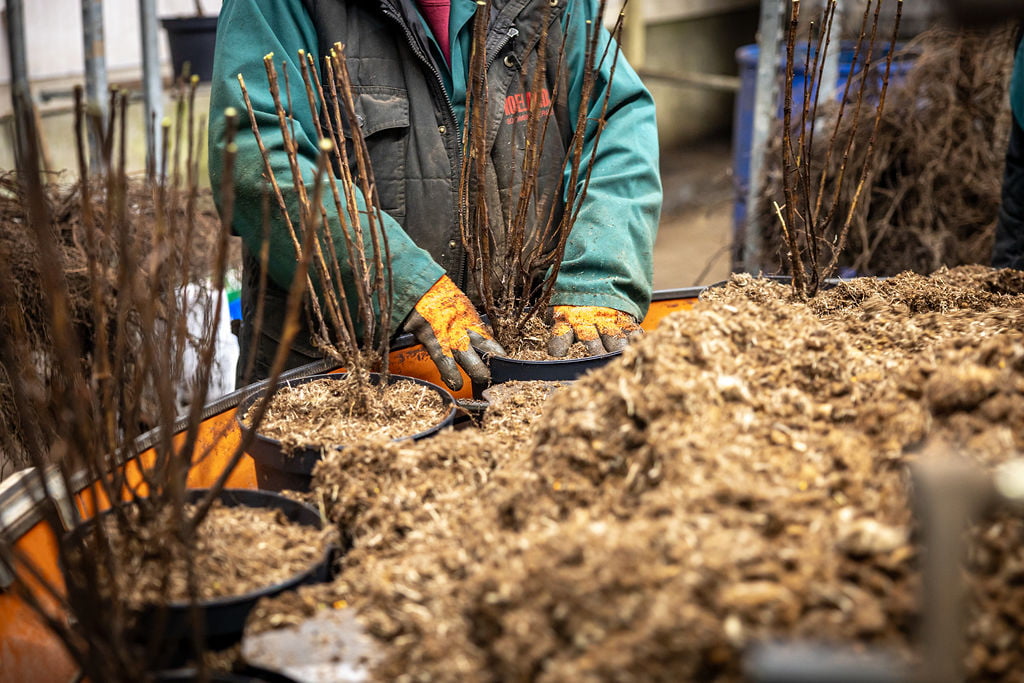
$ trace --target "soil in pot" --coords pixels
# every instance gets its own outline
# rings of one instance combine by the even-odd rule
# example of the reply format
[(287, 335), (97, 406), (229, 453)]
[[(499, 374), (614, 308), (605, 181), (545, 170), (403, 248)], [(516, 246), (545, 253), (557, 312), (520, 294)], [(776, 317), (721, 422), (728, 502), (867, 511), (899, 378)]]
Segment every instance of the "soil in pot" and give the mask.
[[(86, 560), (86, 566), (96, 566), (100, 573), (100, 599), (105, 602), (117, 600), (129, 609), (129, 631), (139, 644), (147, 644), (154, 635), (155, 624), (166, 617), (159, 665), (179, 664), (192, 655), (190, 606), (191, 602), (188, 573), (190, 563), (195, 579), (195, 601), (201, 612), (205, 645), (214, 650), (228, 647), (239, 639), (246, 615), (258, 599), (307, 583), (330, 579), (337, 533), (331, 527), (324, 527), (315, 509), (271, 493), (245, 490), (225, 490), (198, 529), (191, 547), (177, 540), (170, 509), (159, 511), (161, 517), (133, 526), (136, 531), (126, 538), (110, 512), (101, 516), (119, 570), (117, 582), (111, 582), (105, 565)], [(79, 578), (81, 569), (65, 570), (70, 591), (83, 590)], [(204, 490), (190, 491), (185, 513), (190, 515)], [(139, 507), (128, 505), (123, 512), (139, 520)], [(80, 538), (91, 529), (88, 523), (72, 534)], [(92, 536), (86, 536), (84, 547), (88, 553), (95, 542)]]
[[(370, 375), (370, 384), (351, 375), (339, 373), (307, 377), (292, 381), (279, 388), (273, 397), (249, 452), (256, 462), (257, 477), (260, 487), (275, 490), (292, 489), (298, 491), (307, 491), (313, 469), (324, 451), (364, 440), (420, 439), (430, 435), (454, 421), (455, 401), (447, 391), (422, 380), (392, 375), (389, 384), (380, 388), (378, 375)], [(241, 425), (246, 425), (248, 416), (259, 397), (254, 395), (239, 407)]]
[(585, 358), (589, 355), (584, 345), (578, 341), (571, 345), (566, 356), (559, 358), (554, 357), (548, 354), (547, 349), (551, 336), (551, 327), (538, 317), (531, 317), (517, 335), (511, 337), (501, 342), (510, 359), (532, 361), (565, 360)]
[(504, 429), (514, 434), (519, 433), (526, 422), (532, 421), (542, 410), (544, 405), (552, 393), (568, 386), (570, 382), (538, 381), (512, 381), (496, 384), (481, 392), (487, 403), (485, 415), (489, 429), (493, 431), (500, 425), (504, 425)]

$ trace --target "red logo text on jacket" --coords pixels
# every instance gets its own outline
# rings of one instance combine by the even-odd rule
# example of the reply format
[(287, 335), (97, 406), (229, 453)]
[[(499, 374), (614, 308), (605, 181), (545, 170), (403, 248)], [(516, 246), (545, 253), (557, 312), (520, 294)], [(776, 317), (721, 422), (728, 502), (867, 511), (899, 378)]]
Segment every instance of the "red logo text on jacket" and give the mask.
[[(528, 118), (534, 92), (527, 92), (510, 95), (505, 98), (504, 111), (506, 124), (525, 122)], [(539, 92), (539, 114), (545, 116), (549, 114), (551, 106), (549, 90), (545, 87)]]

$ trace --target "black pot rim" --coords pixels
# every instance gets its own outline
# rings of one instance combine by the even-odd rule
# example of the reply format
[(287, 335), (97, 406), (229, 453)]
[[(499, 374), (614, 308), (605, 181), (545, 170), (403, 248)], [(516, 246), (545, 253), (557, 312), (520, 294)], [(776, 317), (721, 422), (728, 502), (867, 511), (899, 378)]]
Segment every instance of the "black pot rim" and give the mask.
[(489, 361), (496, 361), (511, 364), (518, 364), (527, 366), (564, 365), (580, 364), (609, 359), (622, 354), (621, 350), (578, 358), (561, 358), (541, 360), (537, 360), (517, 359), (505, 356), (490, 355), (485, 358)]
[[(296, 683), (294, 679), (280, 672), (249, 664), (245, 664), (244, 668), (240, 671), (208, 671), (210, 683), (222, 682), (227, 683), (252, 683), (256, 681), (268, 683)], [(192, 666), (185, 666), (172, 669), (165, 669), (153, 673), (154, 677), (157, 682), (193, 681), (198, 680), (198, 670)]]
[[(418, 378), (404, 375), (390, 374), (391, 383), (402, 380), (408, 380), (435, 390), (449, 407), (448, 413), (436, 424), (415, 434), (396, 438), (391, 441), (418, 440), (453, 421), (457, 411), (457, 407), (454, 397), (445, 389), (431, 382)], [(265, 393), (268, 388), (264, 387), (246, 397), (238, 405), (235, 415), (236, 420), (243, 432), (250, 429), (243, 421), (244, 415), (256, 400)], [(336, 372), (310, 375), (283, 381), (281, 385), (292, 386), (326, 378), (339, 380), (347, 377), (348, 372)], [(282, 445), (279, 440), (264, 435), (257, 431), (254, 435), (255, 438), (280, 449)], [(319, 450), (340, 450), (346, 447), (346, 444), (337, 444)], [(300, 446), (295, 449), (296, 455), (301, 451), (313, 451), (313, 446)], [(371, 373), (371, 376), (379, 377), (380, 373)]]
[[(330, 563), (337, 550), (337, 544), (327, 543), (321, 558), (309, 565), (306, 569), (275, 584), (267, 585), (245, 593), (211, 599), (201, 599), (194, 601), (168, 601), (159, 605), (149, 606), (156, 609), (185, 610), (194, 606), (201, 609), (217, 608), (233, 606), (254, 600), (264, 595), (278, 593), (303, 583), (306, 579), (315, 574), (320, 566), (325, 563)], [(303, 508), (317, 516), (321, 530), (325, 523), (318, 510), (305, 503), (274, 492), (257, 489), (237, 489), (230, 488), (221, 490), (219, 497), (239, 494), (264, 496), (270, 499)], [(186, 490), (186, 499), (190, 502), (208, 492), (209, 488), (196, 488)], [(82, 534), (99, 516), (94, 516), (71, 530), (68, 534)], [(110, 512), (112, 508), (100, 512), (101, 516)]]

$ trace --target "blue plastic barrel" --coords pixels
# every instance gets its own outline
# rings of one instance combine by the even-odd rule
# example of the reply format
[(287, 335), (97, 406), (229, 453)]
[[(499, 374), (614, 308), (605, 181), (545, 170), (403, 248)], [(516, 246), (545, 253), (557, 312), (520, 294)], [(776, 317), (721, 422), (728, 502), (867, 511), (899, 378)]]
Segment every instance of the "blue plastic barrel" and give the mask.
[[(733, 170), (737, 195), (734, 205), (734, 236), (738, 239), (742, 232), (746, 219), (746, 201), (750, 183), (750, 163), (759, 48), (757, 43), (739, 47), (736, 53), (741, 83), (741, 87), (735, 102), (733, 136)], [(796, 49), (796, 63), (794, 67), (793, 94), (793, 121), (798, 121), (801, 114), (807, 77), (807, 68), (813, 65), (813, 53), (807, 58), (806, 46)], [(844, 43), (839, 55), (839, 71), (835, 99), (839, 100), (843, 94), (843, 90), (853, 68), (854, 45)], [(908, 57), (893, 60), (890, 85), (898, 84), (913, 65), (913, 59)], [(872, 59), (872, 69), (879, 69), (879, 80), (885, 69), (885, 57), (884, 53)], [(785, 53), (780, 53), (777, 63), (777, 74), (780, 81), (785, 79)], [(783, 115), (784, 93), (780, 86), (777, 115), (781, 119)], [(858, 56), (857, 73), (863, 67), (864, 55)]]

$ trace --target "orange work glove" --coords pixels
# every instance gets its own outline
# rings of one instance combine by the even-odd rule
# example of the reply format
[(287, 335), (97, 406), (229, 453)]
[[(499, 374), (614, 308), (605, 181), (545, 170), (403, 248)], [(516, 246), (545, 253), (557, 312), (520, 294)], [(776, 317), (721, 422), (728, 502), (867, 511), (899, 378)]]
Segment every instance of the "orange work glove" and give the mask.
[(419, 300), (403, 326), (403, 330), (411, 333), (425, 348), (438, 369), (444, 382), (453, 390), (462, 389), (463, 381), (458, 369), (460, 365), (473, 381), (481, 384), (489, 382), (490, 377), (488, 369), (479, 356), (477, 351), (494, 355), (505, 355), (504, 350), (494, 339), (469, 299), (446, 274), (440, 278)]
[(565, 356), (573, 342), (577, 340), (583, 343), (589, 355), (597, 355), (622, 350), (633, 339), (643, 335), (643, 331), (631, 315), (612, 308), (589, 306), (569, 306), (563, 305), (552, 307), (552, 336), (548, 345), (548, 353), (555, 357)]

